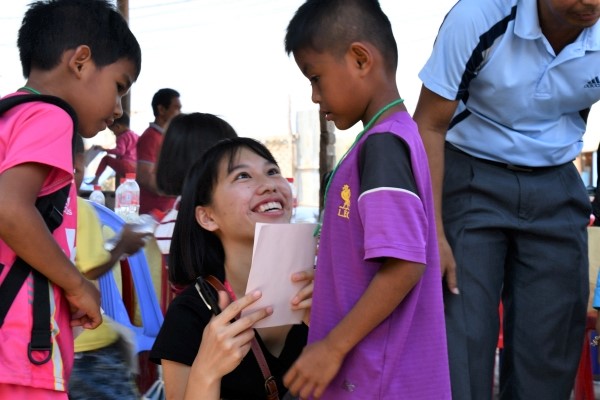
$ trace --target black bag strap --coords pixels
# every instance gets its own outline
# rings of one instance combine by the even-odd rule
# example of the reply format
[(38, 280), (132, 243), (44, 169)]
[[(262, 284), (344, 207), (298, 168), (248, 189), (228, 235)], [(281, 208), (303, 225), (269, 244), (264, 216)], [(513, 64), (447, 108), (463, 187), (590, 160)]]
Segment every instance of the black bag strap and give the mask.
[[(0, 328), (3, 324), (6, 316), (14, 300), (30, 272), (33, 273), (34, 283), (33, 316), (33, 323), (30, 342), (28, 348), (28, 358), (33, 364), (40, 365), (46, 363), (51, 357), (52, 353), (50, 317), (49, 287), (47, 278), (33, 268), (18, 256), (0, 286)], [(70, 184), (53, 193), (39, 198), (35, 204), (51, 233), (62, 223), (62, 214), (69, 194)], [(32, 94), (8, 97), (0, 100), (0, 115), (16, 105), (34, 101), (40, 101), (50, 103), (62, 108), (70, 115), (73, 121), (72, 147), (74, 152), (75, 137), (77, 129), (77, 117), (70, 105), (63, 100), (54, 96)], [(41, 360), (36, 360), (33, 356), (33, 351), (44, 351), (49, 353)]]
[[(274, 377), (271, 373), (267, 362), (260, 346), (255, 336), (251, 342), (251, 349), (259, 366), (264, 379), (265, 379), (264, 386), (266, 396), (266, 400), (279, 400), (279, 395), (277, 385)], [(230, 293), (220, 281), (214, 276), (210, 275), (204, 279), (217, 291), (225, 291), (226, 293)]]

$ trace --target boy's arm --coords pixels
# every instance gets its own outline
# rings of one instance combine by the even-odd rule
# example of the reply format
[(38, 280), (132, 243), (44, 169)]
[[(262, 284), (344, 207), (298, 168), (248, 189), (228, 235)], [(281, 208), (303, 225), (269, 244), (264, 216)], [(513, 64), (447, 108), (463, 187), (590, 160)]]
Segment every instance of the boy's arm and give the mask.
[(111, 270), (116, 263), (124, 255), (129, 255), (134, 254), (142, 248), (146, 243), (145, 238), (153, 234), (144, 232), (135, 232), (131, 224), (125, 224), (121, 232), (121, 238), (116, 245), (110, 252), (110, 257), (108, 261), (89, 270), (84, 272), (84, 276), (89, 279), (95, 280), (106, 273)]
[(53, 238), (35, 204), (44, 181), (50, 170), (48, 166), (32, 163), (17, 165), (0, 174), (0, 238), (10, 247), (25, 261), (55, 284), (63, 289), (66, 297), (77, 314), (77, 320), (87, 328), (94, 328), (101, 323), (100, 306), (100, 296), (98, 291), (76, 268)]
[(288, 372), (284, 378), (284, 383), (293, 395), (298, 395), (302, 398), (307, 398), (311, 395), (318, 399), (327, 386), (337, 373), (347, 353), (355, 347), (358, 343), (391, 314), (420, 279), (425, 269), (425, 265), (397, 259), (389, 258), (382, 265), (365, 292), (350, 311), (332, 330), (323, 340), (307, 346)]

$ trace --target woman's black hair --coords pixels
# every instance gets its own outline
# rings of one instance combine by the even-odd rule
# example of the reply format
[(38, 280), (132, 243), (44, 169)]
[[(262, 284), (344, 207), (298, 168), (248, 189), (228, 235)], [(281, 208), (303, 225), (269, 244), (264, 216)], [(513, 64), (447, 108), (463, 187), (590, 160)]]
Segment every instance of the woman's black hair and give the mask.
[(227, 162), (228, 172), (232, 169), (237, 156), (242, 149), (248, 149), (268, 161), (276, 165), (277, 163), (270, 151), (261, 143), (251, 138), (238, 137), (222, 140), (206, 151), (200, 159), (196, 161), (189, 170), (184, 183), (181, 202), (172, 238), (169, 259), (169, 278), (172, 283), (179, 286), (185, 286), (193, 283), (198, 276), (214, 275), (221, 280), (225, 280), (224, 263), (224, 251), (220, 239), (212, 232), (206, 230), (197, 223), (195, 213), (197, 206), (207, 206), (211, 204), (213, 193), (219, 178), (220, 167), (223, 161)]
[(200, 158), (205, 151), (221, 139), (237, 137), (235, 130), (224, 120), (212, 114), (204, 113), (192, 113), (190, 114), (179, 114), (171, 120), (165, 133), (156, 169), (156, 182), (160, 191), (167, 195), (176, 196), (181, 195), (184, 179), (188, 170), (193, 163)]

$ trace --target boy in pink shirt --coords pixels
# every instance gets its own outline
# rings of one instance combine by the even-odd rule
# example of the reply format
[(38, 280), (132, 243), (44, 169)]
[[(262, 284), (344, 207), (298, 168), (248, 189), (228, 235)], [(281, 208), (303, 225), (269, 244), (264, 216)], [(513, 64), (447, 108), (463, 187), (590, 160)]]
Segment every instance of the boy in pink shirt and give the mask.
[[(14, 267), (17, 256), (46, 278), (51, 295), (49, 299), (50, 321), (50, 351), (28, 351), (34, 321), (32, 301), (33, 272), (29, 274), (10, 306), (0, 328), (0, 398), (67, 399), (67, 382), (73, 360), (73, 338), (71, 326), (94, 328), (101, 323), (99, 291), (74, 267), (72, 260), (75, 243), (76, 217), (76, 195), (73, 178), (72, 138), (75, 122), (63, 109), (43, 102), (30, 102), (12, 108), (0, 116), (0, 286)], [(93, 137), (122, 114), (121, 100), (138, 76), (141, 68), (141, 50), (126, 22), (109, 2), (101, 0), (47, 0), (33, 3), (26, 13), (19, 32), (18, 44), (26, 85), (7, 97), (18, 96), (28, 93), (50, 95), (60, 98), (70, 105), (77, 118), (78, 132), (84, 137)], [(68, 192), (66, 206), (54, 210), (62, 216), (62, 223), (51, 233), (36, 205), (40, 197), (61, 192)], [(0, 292), (7, 290), (1, 285)]]
[(95, 176), (88, 184), (96, 186), (101, 175), (108, 166), (114, 170), (118, 177), (125, 177), (127, 173), (136, 173), (137, 151), (136, 149), (139, 136), (129, 128), (130, 120), (128, 113), (124, 112), (122, 116), (114, 121), (112, 125), (108, 127), (116, 136), (116, 147), (111, 149), (106, 149), (101, 146), (93, 146), (97, 149), (107, 153), (101, 160), (96, 171)]

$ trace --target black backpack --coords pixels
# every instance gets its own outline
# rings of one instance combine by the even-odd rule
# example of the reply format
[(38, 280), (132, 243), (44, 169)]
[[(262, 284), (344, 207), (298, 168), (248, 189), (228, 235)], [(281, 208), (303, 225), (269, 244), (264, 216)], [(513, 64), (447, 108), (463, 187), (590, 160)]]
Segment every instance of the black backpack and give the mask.
[[(3, 324), (6, 316), (18, 292), (23, 285), (30, 272), (34, 275), (33, 325), (28, 350), (28, 356), (31, 363), (41, 365), (50, 360), (52, 353), (50, 317), (49, 290), (47, 278), (29, 265), (18, 256), (0, 287), (0, 328)], [(55, 192), (37, 199), (36, 206), (43, 218), (51, 233), (62, 223), (62, 214), (69, 194), (70, 184)], [(27, 102), (40, 101), (53, 104), (65, 110), (72, 118), (74, 127), (72, 143), (73, 150), (77, 128), (77, 117), (70, 105), (60, 98), (47, 95), (28, 94), (13, 96), (0, 100), (0, 116), (13, 107)], [(48, 353), (41, 361), (33, 357), (35, 351)], [(0, 263), (0, 272), (6, 267)]]

